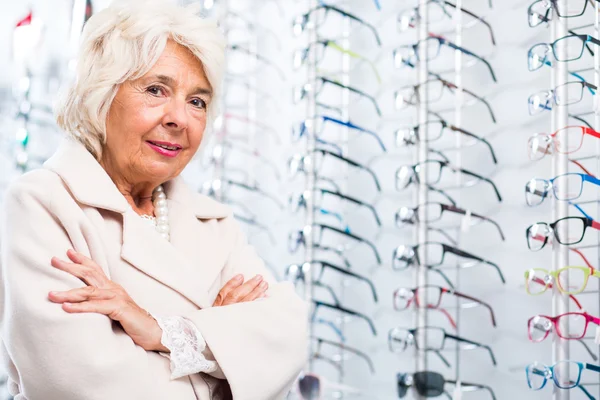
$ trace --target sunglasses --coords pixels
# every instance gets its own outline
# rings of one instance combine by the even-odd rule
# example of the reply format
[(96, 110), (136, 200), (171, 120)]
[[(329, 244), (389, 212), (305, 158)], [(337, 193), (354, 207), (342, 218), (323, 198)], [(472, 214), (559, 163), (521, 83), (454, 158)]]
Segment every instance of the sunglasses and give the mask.
[[(294, 20), (293, 27), (294, 34), (298, 36), (304, 32), (309, 22), (313, 23), (314, 27), (318, 29), (325, 23), (327, 17), (330, 12), (338, 14), (344, 18), (347, 18), (356, 22), (368, 28), (373, 34), (379, 47), (381, 47), (381, 41), (376, 28), (362, 19), (337, 7), (325, 4), (322, 3)], [(312, 21), (310, 19), (311, 15), (314, 16)]]
[(297, 389), (299, 395), (302, 400), (321, 400), (324, 389), (329, 389), (339, 391), (348, 394), (358, 394), (362, 393), (358, 389), (345, 385), (328, 381), (322, 376), (314, 374), (302, 374), (298, 380)]
[(536, 134), (529, 138), (528, 143), (528, 154), (530, 159), (534, 161), (542, 159), (547, 154), (554, 152), (561, 154), (570, 154), (580, 149), (586, 134), (596, 138), (600, 138), (600, 133), (589, 127), (581, 126), (566, 126), (549, 135), (543, 134)]
[[(492, 187), (497, 197), (498, 201), (503, 201), (497, 187), (492, 180), (476, 173), (452, 165), (446, 161), (434, 160), (429, 160), (413, 165), (408, 165), (402, 166), (397, 169), (395, 174), (396, 180), (396, 190), (404, 189), (414, 182), (420, 182), (421, 178), (428, 184), (435, 184), (441, 181), (443, 171), (449, 170), (455, 173), (460, 173), (468, 175), (485, 182), (489, 183)], [(426, 171), (426, 175), (421, 177), (423, 171)]]
[(448, 318), (452, 326), (456, 328), (455, 322), (446, 310), (440, 307), (444, 294), (448, 294), (474, 302), (463, 305), (470, 308), (475, 305), (480, 305), (485, 307), (489, 310), (491, 317), (492, 325), (496, 327), (495, 315), (490, 305), (474, 297), (449, 289), (434, 285), (424, 285), (417, 288), (398, 288), (394, 293), (394, 309), (398, 311), (405, 310), (409, 308), (414, 301), (415, 307), (424, 307), (428, 309), (436, 309), (442, 311)]
[(578, 173), (567, 173), (548, 180), (536, 178), (529, 181), (525, 186), (526, 202), (530, 206), (536, 206), (541, 204), (551, 191), (557, 200), (566, 201), (574, 200), (580, 197), (583, 190), (584, 182), (589, 182), (595, 185), (600, 185), (600, 180), (590, 175)]
[[(450, 364), (440, 351), (444, 350), (447, 338), (465, 346), (460, 347), (463, 350), (469, 350), (478, 348), (487, 350), (490, 355), (493, 365), (497, 365), (496, 359), (492, 350), (489, 346), (454, 335), (447, 333), (443, 328), (435, 327), (427, 327), (412, 329), (406, 329), (397, 327), (390, 330), (388, 334), (388, 344), (391, 352), (403, 352), (414, 345), (415, 349), (429, 351), (435, 353), (448, 368)], [(420, 345), (419, 338), (421, 337), (425, 338), (425, 343)]]
[[(444, 394), (451, 398), (450, 394), (445, 389), (445, 385), (448, 383), (456, 386), (458, 381), (445, 379), (442, 375), (436, 372), (428, 371), (422, 371), (411, 374), (397, 373), (397, 386), (399, 398), (404, 398), (411, 386), (414, 387), (418, 394), (426, 398), (438, 397)], [(471, 383), (460, 381), (460, 387), (462, 391), (475, 391), (484, 390), (490, 393), (493, 400), (497, 400), (491, 387), (484, 385)]]
[(489, 218), (479, 214), (473, 213), (469, 210), (459, 208), (454, 205), (445, 204), (437, 202), (428, 202), (413, 208), (406, 207), (402, 207), (395, 213), (395, 221), (397, 226), (400, 227), (404, 224), (414, 224), (419, 221), (430, 223), (441, 220), (445, 212), (462, 215), (470, 222), (470, 218), (474, 218), (491, 223), (496, 227), (502, 240), (504, 241), (505, 237), (500, 227), (496, 222)]

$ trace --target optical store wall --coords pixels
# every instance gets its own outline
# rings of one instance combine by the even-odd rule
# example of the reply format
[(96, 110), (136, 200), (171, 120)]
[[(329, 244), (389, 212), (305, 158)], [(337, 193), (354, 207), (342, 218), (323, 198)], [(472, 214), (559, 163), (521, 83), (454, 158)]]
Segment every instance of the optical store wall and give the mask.
[[(599, 234), (600, 202), (600, 121), (595, 113), (599, 63), (598, 1), (576, 0), (326, 0), (202, 0), (203, 14), (218, 20), (228, 40), (224, 97), (203, 154), (189, 164), (183, 174), (192, 187), (230, 205), (257, 250), (277, 279), (295, 282), (298, 293), (312, 304), (310, 359), (288, 398), (293, 399), (377, 399), (442, 397), (454, 399), (600, 399), (599, 325), (600, 311)], [(40, 166), (54, 152), (64, 135), (55, 125), (51, 109), (60, 87), (73, 79), (76, 52), (83, 19), (107, 6), (109, 1), (52, 0), (2, 1), (0, 8), (0, 194), (17, 177)]]

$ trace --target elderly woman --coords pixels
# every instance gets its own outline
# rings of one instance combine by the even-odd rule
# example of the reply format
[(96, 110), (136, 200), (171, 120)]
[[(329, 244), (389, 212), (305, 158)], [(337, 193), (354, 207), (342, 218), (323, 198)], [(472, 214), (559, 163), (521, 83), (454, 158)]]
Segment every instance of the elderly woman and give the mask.
[(243, 235), (229, 208), (191, 190), (178, 176), (198, 150), (214, 111), (224, 67), (224, 41), (215, 24), (198, 18), (194, 10), (162, 1), (119, 0), (90, 19), (84, 30), (76, 80), (58, 109), (58, 124), (70, 135), (43, 168), (27, 173), (11, 185), (5, 198), (1, 254), (1, 330), (5, 365), (9, 378), (9, 390), (17, 400), (207, 400), (212, 399), (263, 400), (284, 398), (305, 362), (307, 309), (289, 284), (276, 283)]

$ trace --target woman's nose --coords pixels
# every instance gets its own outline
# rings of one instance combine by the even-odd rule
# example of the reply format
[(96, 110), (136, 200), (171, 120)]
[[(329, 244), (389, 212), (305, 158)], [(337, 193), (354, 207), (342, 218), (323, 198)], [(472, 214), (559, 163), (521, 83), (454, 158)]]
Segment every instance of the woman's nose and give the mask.
[(187, 128), (189, 121), (189, 117), (186, 110), (187, 105), (185, 101), (173, 99), (165, 109), (165, 113), (163, 119), (163, 125), (173, 130), (183, 130)]

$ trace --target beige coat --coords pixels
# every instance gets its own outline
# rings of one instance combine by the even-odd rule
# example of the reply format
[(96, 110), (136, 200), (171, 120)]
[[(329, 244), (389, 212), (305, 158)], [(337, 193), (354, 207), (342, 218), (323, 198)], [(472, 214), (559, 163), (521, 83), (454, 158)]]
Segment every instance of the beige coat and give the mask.
[[(226, 398), (237, 400), (283, 399), (306, 360), (307, 308), (288, 283), (276, 283), (242, 233), (229, 208), (193, 191), (179, 178), (166, 183), (171, 229), (171, 243), (166, 241), (135, 213), (99, 164), (83, 146), (67, 138), (43, 168), (23, 175), (8, 188), (4, 204), (4, 222), (1, 236), (0, 315), (3, 363), (9, 374), (9, 388), (17, 400), (203, 400)], [(170, 360), (156, 352), (149, 352), (136, 345), (120, 326), (104, 315), (93, 313), (69, 314), (47, 299), (48, 291), (62, 291), (86, 285), (79, 279), (50, 265), (52, 255), (65, 259), (69, 247), (88, 256), (101, 266), (110, 279), (123, 286), (137, 304), (154, 314), (162, 316), (181, 315), (195, 323), (220, 366), (226, 380), (200, 373), (170, 381)], [(258, 301), (210, 308), (221, 286), (237, 273), (243, 273), (247, 279), (260, 273), (270, 281), (269, 297)]]

